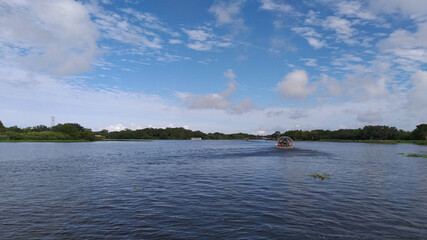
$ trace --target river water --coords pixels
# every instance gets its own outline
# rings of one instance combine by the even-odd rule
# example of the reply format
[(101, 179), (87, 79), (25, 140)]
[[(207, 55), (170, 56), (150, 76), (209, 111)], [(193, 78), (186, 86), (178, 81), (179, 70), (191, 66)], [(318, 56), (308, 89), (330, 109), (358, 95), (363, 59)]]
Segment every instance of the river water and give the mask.
[[(7, 239), (427, 239), (427, 159), (407, 157), (399, 153), (427, 154), (427, 147), (407, 144), (389, 145), (354, 143), (296, 142), (294, 150), (275, 150), (273, 141), (202, 141), (97, 142), (89, 143), (0, 143), (0, 239)], [(323, 180), (312, 178), (312, 173), (331, 174)]]

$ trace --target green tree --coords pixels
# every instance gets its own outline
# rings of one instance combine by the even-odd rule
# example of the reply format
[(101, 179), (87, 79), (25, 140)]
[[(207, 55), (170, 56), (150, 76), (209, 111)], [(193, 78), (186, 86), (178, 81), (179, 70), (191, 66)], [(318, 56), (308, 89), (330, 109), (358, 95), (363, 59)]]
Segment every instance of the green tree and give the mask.
[(63, 124), (59, 124), (53, 127), (53, 131), (56, 132), (60, 132), (66, 134), (70, 139), (75, 140), (82, 139), (84, 136), (83, 131), (84, 133), (84, 128), (80, 125), (76, 123), (67, 123)]
[(36, 132), (40, 132), (47, 131), (50, 129), (46, 126), (44, 125), (38, 125), (33, 127), (32, 126), (31, 130)]
[(2, 122), (0, 120), (0, 133), (4, 133), (6, 130), (6, 129)]
[(427, 124), (420, 124), (416, 126), (416, 127), (412, 132), (412, 137), (417, 140), (427, 140)]

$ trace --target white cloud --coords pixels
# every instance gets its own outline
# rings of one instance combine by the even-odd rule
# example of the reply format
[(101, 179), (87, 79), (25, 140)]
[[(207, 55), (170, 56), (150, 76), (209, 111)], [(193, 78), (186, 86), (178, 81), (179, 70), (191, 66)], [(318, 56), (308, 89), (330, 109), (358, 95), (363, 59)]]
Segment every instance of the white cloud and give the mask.
[(309, 82), (307, 74), (304, 70), (295, 70), (295, 71), (287, 74), (277, 85), (275, 90), (281, 94), (285, 98), (290, 98), (301, 99), (305, 98), (309, 95), (314, 93), (316, 90), (315, 86), (309, 85)]
[(427, 100), (427, 71), (422, 71), (420, 70), (415, 73), (412, 76), (410, 80), (413, 85), (412, 89), (409, 91), (407, 96), (408, 98), (408, 102), (407, 107), (411, 112), (414, 115), (419, 117), (419, 116), (423, 117), (423, 121), (427, 121), (427, 110), (426, 106)]
[(104, 88), (100, 89), (92, 88), (77, 79), (60, 79), (8, 65), (9, 66), (0, 66), (0, 94), (3, 100), (0, 104), (0, 115), (5, 121), (26, 126), (30, 126), (35, 123), (43, 123), (45, 119), (52, 115), (55, 116), (58, 122), (80, 122), (83, 126), (92, 127), (108, 126), (114, 123), (121, 122), (125, 119), (131, 121), (134, 119), (145, 119), (141, 116), (154, 116), (151, 121), (156, 121), (163, 122), (162, 117), (165, 118), (169, 114), (166, 109), (170, 106), (164, 99), (154, 95), (149, 95), (133, 92), (125, 92), (120, 90)]
[(230, 78), (228, 79), (233, 80), (237, 77), (236, 76), (233, 71), (232, 69), (228, 69), (227, 71), (223, 73), (225, 77)]
[(325, 74), (321, 74), (320, 86), (328, 89), (328, 94), (332, 96), (336, 96), (341, 95), (342, 91), (342, 84), (336, 80), (336, 79)]
[(297, 109), (293, 111), (289, 116), (290, 119), (297, 119), (306, 118), (308, 116), (307, 112), (300, 109)]
[(212, 29), (207, 27), (198, 27), (198, 29), (191, 30), (183, 28), (182, 31), (183, 31), (187, 34), (190, 41), (187, 45), (188, 48), (199, 51), (208, 51), (212, 49), (214, 47), (228, 47), (232, 45), (230, 41), (227, 39), (221, 38), (217, 36), (214, 34)]
[(327, 44), (323, 41), (318, 39), (322, 38), (323, 37), (312, 28), (310, 27), (295, 27), (291, 29), (297, 33), (304, 37), (313, 48), (318, 49), (325, 46)]
[(261, 4), (260, 8), (264, 10), (275, 11), (285, 13), (287, 13), (293, 10), (292, 6), (282, 3), (277, 3), (276, 1), (272, 0), (261, 0)]
[(138, 22), (137, 24), (144, 27), (144, 28), (151, 29), (162, 32), (167, 33), (175, 37), (179, 37), (179, 33), (173, 31), (155, 16), (150, 13), (146, 12), (140, 12), (134, 9), (128, 8), (124, 9), (121, 10), (126, 13), (135, 18)]
[(186, 102), (190, 109), (218, 109), (225, 110), (232, 106), (232, 102), (229, 99), (230, 95), (235, 92), (237, 83), (232, 80), (228, 82), (228, 88), (221, 93), (217, 93), (209, 94), (198, 96), (186, 95), (180, 95), (186, 97), (184, 98), (180, 97)]
[(269, 52), (272, 54), (276, 54), (278, 55), (286, 52), (293, 51), (297, 51), (297, 48), (292, 44), (291, 44), (289, 40), (281, 38), (271, 38), (270, 41), (270, 45)]
[(372, 108), (367, 111), (358, 113), (357, 118), (360, 122), (365, 123), (371, 124), (380, 122), (382, 119), (381, 110), (377, 108)]
[(182, 40), (176, 39), (169, 39), (169, 43), (172, 44), (181, 44), (182, 42)]
[(356, 43), (356, 41), (351, 37), (357, 32), (356, 29), (352, 28), (352, 24), (349, 20), (335, 16), (329, 16), (322, 22), (322, 26), (327, 29), (334, 30), (337, 34), (338, 39), (339, 39), (346, 43), (351, 45)]
[(236, 106), (232, 106), (230, 113), (241, 114), (246, 113), (251, 111), (255, 109), (255, 106), (250, 98), (247, 98), (243, 100), (239, 102), (238, 102)]
[(105, 129), (111, 132), (114, 131), (121, 131), (126, 129), (126, 128), (123, 124), (119, 123), (118, 124), (112, 125), (109, 126), (104, 128)]
[(390, 97), (390, 93), (388, 89), (388, 85), (390, 81), (390, 77), (384, 72), (389, 69), (389, 65), (385, 62), (383, 67), (380, 62), (379, 65), (373, 65), (368, 68), (364, 66), (358, 65), (354, 65), (350, 68), (355, 72), (351, 74), (347, 74), (345, 80), (343, 84), (345, 93), (350, 96), (360, 101), (366, 101), (370, 99), (377, 99), (386, 98)]
[(355, 17), (366, 20), (372, 20), (376, 19), (376, 16), (367, 9), (363, 7), (361, 2), (355, 1), (339, 1), (337, 4), (337, 9), (338, 7), (337, 13), (340, 15), (344, 15), (350, 17)]
[(57, 1), (15, 1), (3, 2), (0, 6), (0, 51), (2, 58), (7, 59), (13, 58), (13, 62), (18, 63), (35, 70), (51, 72), (57, 75), (64, 75), (84, 72), (90, 70), (91, 64), (100, 52), (97, 45), (99, 34), (95, 24), (91, 21), (88, 10), (80, 3), (69, 0), (59, 0)]
[(403, 58), (409, 60), (409, 65), (415, 64), (418, 62), (423, 63), (427, 63), (427, 21), (418, 25), (417, 31), (411, 32), (401, 29), (396, 30), (387, 38), (383, 40), (379, 41), (377, 45), (382, 52), (393, 55), (398, 58)]
[(208, 28), (205, 28), (203, 29), (190, 30), (184, 29), (183, 30), (188, 36), (190, 40), (201, 41), (205, 41), (209, 38), (212, 38), (213, 34), (212, 33), (211, 34), (212, 30)]
[(136, 18), (135, 22), (125, 16), (110, 12), (95, 4), (87, 5), (87, 6), (95, 22), (100, 30), (103, 37), (116, 40), (123, 43), (132, 45), (140, 49), (131, 49), (139, 53), (143, 53), (147, 49), (155, 50), (162, 49), (162, 40), (159, 35), (154, 31), (167, 32), (174, 35), (168, 28), (164, 27), (158, 19), (150, 14), (146, 13), (141, 13), (131, 9), (123, 9), (123, 11)]
[(218, 24), (229, 24), (238, 22), (242, 25), (243, 19), (237, 16), (240, 14), (241, 6), (244, 1), (219, 1), (215, 3), (209, 8), (209, 12), (215, 15)]
[(255, 107), (250, 98), (247, 98), (235, 104), (230, 100), (231, 95), (236, 91), (238, 83), (234, 80), (236, 76), (232, 69), (228, 69), (227, 71), (222, 74), (229, 79), (227, 90), (226, 89), (220, 93), (214, 93), (202, 95), (195, 95), (187, 93), (178, 92), (177, 95), (180, 100), (190, 109), (209, 109), (224, 110), (229, 113), (236, 114), (242, 114), (250, 111), (254, 109)]
[(314, 67), (318, 66), (317, 64), (317, 60), (312, 58), (303, 58), (300, 60), (305, 61), (305, 65), (307, 66)]
[(384, 13), (391, 14), (400, 13), (408, 16), (414, 19), (426, 20), (427, 12), (427, 2), (418, 0), (407, 0), (403, 1), (399, 0), (369, 0), (370, 7), (370, 11), (371, 10), (377, 13)]
[(166, 53), (162, 55), (157, 57), (157, 61), (166, 62), (174, 62), (182, 60), (189, 60), (190, 58), (188, 57), (176, 55), (171, 54), (167, 53)]
[(308, 42), (313, 48), (318, 49), (324, 46), (325, 46), (325, 42), (315, 38), (309, 37), (306, 38)]

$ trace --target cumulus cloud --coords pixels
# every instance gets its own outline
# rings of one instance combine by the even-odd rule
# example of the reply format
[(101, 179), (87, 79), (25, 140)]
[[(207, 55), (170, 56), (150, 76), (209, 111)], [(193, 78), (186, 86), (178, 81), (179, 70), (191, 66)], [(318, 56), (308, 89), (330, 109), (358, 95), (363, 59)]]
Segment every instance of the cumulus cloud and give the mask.
[(73, 78), (68, 80), (63, 78), (58, 78), (48, 75), (30, 71), (8, 65), (10, 66), (0, 66), (0, 94), (3, 100), (0, 104), (0, 114), (2, 117), (2, 121), (26, 126), (30, 126), (35, 123), (43, 123), (50, 116), (56, 116), (57, 122), (80, 122), (83, 126), (92, 127), (108, 126), (112, 123), (119, 123), (126, 119), (143, 119), (143, 115), (150, 115), (163, 122), (162, 118), (166, 118), (169, 114), (166, 109), (171, 105), (166, 101), (158, 96), (143, 94), (135, 92), (127, 92), (116, 89), (103, 89), (91, 88), (78, 79)]
[(242, 114), (250, 111), (254, 109), (255, 107), (250, 98), (247, 98), (235, 104), (230, 100), (231, 95), (236, 91), (238, 83), (234, 80), (236, 76), (232, 69), (228, 69), (227, 71), (222, 74), (229, 79), (227, 90), (226, 89), (220, 93), (214, 93), (202, 95), (195, 95), (187, 93), (177, 93), (178, 98), (180, 98), (189, 109), (209, 109), (224, 110), (227, 112), (234, 114)]
[(247, 98), (237, 103), (237, 105), (231, 107), (231, 113), (240, 114), (242, 114), (253, 110), (254, 108), (255, 110), (255, 106), (250, 98)]
[(328, 89), (328, 94), (332, 96), (336, 96), (341, 95), (343, 86), (342, 87), (342, 83), (341, 83), (334, 78), (329, 76), (326, 74), (321, 74), (321, 79), (319, 83), (320, 85), (320, 87), (324, 87), (324, 88)]
[(295, 70), (295, 71), (287, 74), (277, 85), (275, 90), (281, 94), (283, 98), (288, 98), (301, 99), (305, 98), (316, 91), (316, 87), (309, 84), (309, 80), (306, 71), (302, 70)]
[(121, 131), (126, 129), (126, 128), (123, 124), (119, 123), (117, 124), (108, 126), (105, 128), (103, 128), (111, 132), (114, 131)]
[(58, 75), (64, 75), (84, 72), (89, 70), (92, 63), (100, 52), (97, 45), (97, 41), (99, 37), (99, 33), (96, 25), (91, 21), (89, 12), (81, 3), (70, 0), (59, 0), (57, 1), (11, 1), (3, 2), (0, 6), (0, 52), (3, 59), (11, 59), (15, 62), (33, 70), (49, 72)]
[(229, 99), (230, 96), (236, 89), (237, 82), (233, 81), (229, 81), (227, 89), (220, 93), (215, 93), (197, 96), (192, 95), (188, 94), (180, 94), (179, 97), (186, 102), (190, 109), (216, 109), (225, 110), (232, 106), (232, 102)]
[(424, 71), (420, 70), (413, 74), (410, 80), (413, 85), (412, 89), (408, 92), (408, 104), (407, 106), (413, 115), (422, 116), (424, 116), (424, 121), (427, 121), (427, 113), (426, 106), (425, 106), (427, 102), (427, 71)]
[[(384, 53), (393, 55), (396, 59), (396, 60), (400, 60), (399, 63), (403, 63), (403, 66), (412, 66), (418, 63), (427, 63), (427, 21), (419, 24), (417, 30), (414, 32), (406, 31), (408, 30), (399, 29), (390, 34), (388, 38), (379, 41), (377, 45), (382, 52)], [(407, 60), (402, 62), (401, 59)]]

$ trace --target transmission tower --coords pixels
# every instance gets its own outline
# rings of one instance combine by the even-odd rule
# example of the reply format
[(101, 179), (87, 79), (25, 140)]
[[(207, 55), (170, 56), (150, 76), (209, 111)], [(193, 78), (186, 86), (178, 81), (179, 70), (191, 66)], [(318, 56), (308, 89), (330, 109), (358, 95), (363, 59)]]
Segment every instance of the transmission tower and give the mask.
[(51, 116), (51, 126), (52, 130), (55, 125), (55, 116)]

